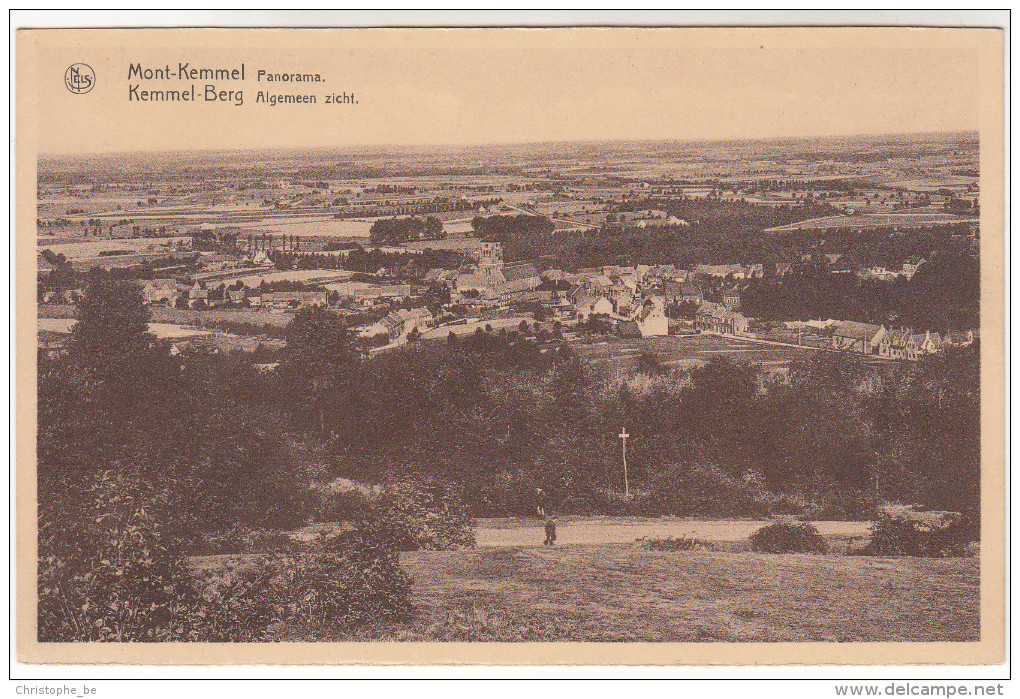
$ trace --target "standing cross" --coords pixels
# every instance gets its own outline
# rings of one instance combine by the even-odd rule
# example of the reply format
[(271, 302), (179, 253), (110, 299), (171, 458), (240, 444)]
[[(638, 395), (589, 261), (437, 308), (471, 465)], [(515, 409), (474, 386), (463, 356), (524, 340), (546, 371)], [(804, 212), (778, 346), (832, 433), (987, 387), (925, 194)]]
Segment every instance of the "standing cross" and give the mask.
[(624, 427), (618, 436), (622, 441), (622, 445), (623, 465), (625, 485), (625, 497), (629, 499), (629, 482), (626, 455), (627, 457), (626, 441), (629, 435)]

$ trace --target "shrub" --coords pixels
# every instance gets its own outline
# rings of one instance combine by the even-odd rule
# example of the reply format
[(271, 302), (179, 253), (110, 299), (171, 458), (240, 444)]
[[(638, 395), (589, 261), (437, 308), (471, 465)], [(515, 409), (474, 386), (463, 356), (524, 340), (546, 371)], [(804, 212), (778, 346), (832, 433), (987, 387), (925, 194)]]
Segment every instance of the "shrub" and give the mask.
[(81, 509), (63, 513), (62, 518), (50, 511), (39, 518), (38, 633), (39, 641), (148, 641), (193, 640), (194, 632), (190, 610), (195, 598), (179, 548), (166, 533), (149, 495), (137, 478), (107, 470), (82, 488), (89, 498)]
[(507, 516), (536, 516), (535, 488), (539, 485), (539, 480), (521, 472), (490, 473), (484, 481), (469, 484), (465, 489), (463, 496), (466, 505), (478, 516), (502, 517)]
[(564, 498), (557, 511), (561, 514), (584, 515), (631, 516), (655, 516), (659, 514), (656, 503), (647, 492), (634, 492), (633, 488), (629, 498), (618, 490), (603, 488), (587, 488), (575, 495)]
[(336, 478), (332, 482), (313, 486), (315, 504), (312, 517), (314, 521), (325, 522), (357, 521), (366, 518), (371, 509), (371, 501), (374, 496), (378, 495), (378, 491), (345, 478)]
[(405, 619), (411, 612), (409, 597), (412, 578), (400, 568), (395, 552), (378, 541), (346, 535), (330, 541), (322, 551), (295, 555), (279, 554), (262, 557), (250, 564), (225, 573), (207, 574), (202, 582), (201, 637), (204, 641), (252, 642), (291, 639), (322, 640), (344, 634), (371, 622)]
[(972, 555), (970, 545), (978, 536), (976, 525), (968, 519), (953, 513), (937, 519), (924, 520), (906, 515), (883, 515), (872, 525), (870, 541), (865, 547), (855, 552), (860, 555), (888, 556), (955, 557)]
[(302, 548), (301, 542), (293, 540), (286, 532), (262, 529), (249, 529), (242, 527), (236, 527), (223, 531), (200, 534), (196, 543), (190, 546), (188, 552), (192, 555), (251, 554), (258, 553), (297, 551)]
[(812, 524), (805, 522), (776, 522), (760, 529), (751, 535), (750, 539), (752, 551), (771, 553), (828, 553), (828, 545), (826, 541)]
[(768, 494), (752, 482), (732, 477), (715, 466), (696, 464), (688, 465), (676, 464), (654, 475), (650, 482), (651, 499), (659, 513), (683, 516), (735, 516), (754, 517), (767, 516), (770, 510)]
[(223, 572), (191, 571), (185, 563), (181, 541), (167, 533), (166, 513), (138, 473), (109, 470), (83, 484), (73, 503), (68, 498), (62, 511), (47, 507), (40, 514), (38, 593), (38, 638), (45, 642), (97, 641), (138, 642), (194, 641), (263, 641), (290, 638), (328, 639), (374, 620), (404, 618), (410, 611), (409, 595), (411, 579), (401, 568), (391, 540), (377, 536), (373, 530), (355, 530), (331, 546), (300, 544), (279, 533), (235, 529), (203, 539), (205, 546), (247, 551), (276, 547), (276, 553), (245, 558), (241, 564)]
[(663, 539), (641, 537), (637, 540), (645, 550), (677, 551), (692, 550), (714, 550), (715, 546), (711, 543), (693, 537), (682, 536), (678, 537), (670, 537)]
[(851, 489), (835, 490), (824, 496), (820, 506), (809, 506), (804, 508), (803, 519), (810, 520), (859, 521), (867, 521), (874, 520), (878, 514), (878, 501), (870, 491), (862, 491)]
[(388, 485), (372, 502), (369, 513), (359, 526), (360, 531), (369, 533), (368, 538), (387, 542), (397, 551), (422, 550), (440, 550), (475, 546), (474, 522), (458, 495), (448, 486), (438, 483), (415, 484), (402, 482)]
[[(162, 496), (184, 536), (199, 531), (227, 530), (236, 526), (275, 530), (298, 526), (307, 519), (315, 500), (294, 446), (272, 430), (280, 423), (262, 422), (253, 414), (213, 403), (207, 422), (193, 429), (187, 437), (176, 436), (184, 448), (178, 450), (165, 444), (161, 449), (141, 453), (138, 460), (150, 464), (148, 477), (164, 485)], [(174, 425), (173, 429), (187, 429), (181, 425)]]

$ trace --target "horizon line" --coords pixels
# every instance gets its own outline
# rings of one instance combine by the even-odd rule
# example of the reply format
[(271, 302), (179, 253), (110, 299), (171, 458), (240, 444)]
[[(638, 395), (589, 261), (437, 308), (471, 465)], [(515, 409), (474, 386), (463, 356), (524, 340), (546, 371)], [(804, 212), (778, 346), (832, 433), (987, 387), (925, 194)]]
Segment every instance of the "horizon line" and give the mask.
[(667, 137), (621, 138), (595, 139), (587, 138), (526, 141), (500, 141), (461, 143), (440, 142), (426, 143), (365, 143), (341, 145), (275, 146), (241, 146), (218, 148), (179, 148), (146, 150), (142, 149), (97, 151), (59, 152), (39, 152), (37, 159), (47, 158), (165, 154), (233, 153), (267, 151), (325, 151), (346, 149), (425, 148), (449, 148), (453, 149), (583, 144), (667, 143), (747, 143), (790, 140), (823, 140), (888, 137), (893, 136), (980, 135), (980, 128), (951, 130), (850, 133), (800, 136), (784, 135), (753, 137), (709, 137), (689, 138)]

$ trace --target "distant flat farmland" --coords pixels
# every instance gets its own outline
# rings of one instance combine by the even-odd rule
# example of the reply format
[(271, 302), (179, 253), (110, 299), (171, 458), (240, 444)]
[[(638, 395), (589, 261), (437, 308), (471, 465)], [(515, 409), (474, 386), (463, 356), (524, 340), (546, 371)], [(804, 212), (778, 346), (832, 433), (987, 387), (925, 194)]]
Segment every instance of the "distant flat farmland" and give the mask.
[(777, 232), (810, 229), (826, 229), (836, 228), (859, 229), (883, 227), (915, 228), (943, 224), (966, 223), (975, 223), (979, 220), (975, 218), (967, 218), (945, 213), (884, 213), (880, 214), (864, 214), (840, 215), (816, 218), (767, 229), (766, 232)]
[(64, 254), (67, 259), (73, 261), (92, 259), (100, 260), (99, 253), (112, 251), (127, 250), (138, 253), (150, 253), (169, 254), (174, 251), (175, 244), (189, 242), (191, 238), (179, 236), (173, 237), (151, 238), (113, 239), (86, 239), (82, 237), (71, 239), (64, 238), (58, 241), (40, 241), (38, 245), (39, 252), (48, 249), (55, 254)]
[(883, 183), (888, 187), (898, 187), (913, 191), (937, 191), (941, 189), (964, 189), (968, 186), (978, 184), (978, 178), (963, 176), (944, 176), (918, 178), (914, 179), (900, 180)]
[(805, 356), (818, 350), (811, 347), (792, 347), (757, 344), (716, 336), (700, 334), (642, 338), (620, 338), (611, 336), (590, 342), (579, 340), (572, 343), (572, 347), (581, 358), (596, 369), (608, 373), (631, 370), (636, 367), (638, 358), (643, 351), (651, 352), (664, 367), (698, 366), (713, 357), (722, 356), (738, 361), (776, 365), (783, 365), (795, 358)]
[[(247, 323), (256, 326), (268, 326), (283, 327), (289, 324), (294, 314), (290, 312), (277, 312), (253, 309), (209, 310), (183, 309), (172, 309), (158, 306), (150, 307), (151, 321), (159, 323), (169, 323), (202, 327), (219, 322)], [(70, 305), (38, 304), (38, 318), (76, 318), (76, 308)]]

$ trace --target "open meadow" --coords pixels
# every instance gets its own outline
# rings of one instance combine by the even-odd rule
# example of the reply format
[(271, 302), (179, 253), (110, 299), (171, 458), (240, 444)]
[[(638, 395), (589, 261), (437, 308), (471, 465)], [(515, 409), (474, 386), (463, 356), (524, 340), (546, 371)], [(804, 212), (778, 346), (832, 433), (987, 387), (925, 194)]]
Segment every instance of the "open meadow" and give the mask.
[[(273, 326), (279, 328), (287, 327), (295, 314), (288, 312), (277, 312), (255, 309), (207, 310), (167, 308), (159, 306), (149, 307), (152, 322), (197, 326), (201, 327), (222, 322), (244, 323), (256, 326)], [(38, 318), (76, 318), (76, 306), (62, 304), (39, 304), (38, 309)]]
[(690, 366), (706, 362), (713, 357), (725, 357), (738, 361), (766, 364), (786, 364), (792, 359), (811, 355), (818, 351), (812, 347), (797, 347), (757, 344), (733, 338), (701, 334), (686, 335), (672, 335), (664, 337), (630, 338), (607, 337), (590, 340), (580, 340), (571, 344), (572, 348), (583, 360), (597, 370), (606, 373), (633, 370), (643, 352), (651, 352), (663, 367)]
[(468, 551), (426, 551), (403, 553), (400, 561), (416, 580), (411, 598), (419, 612), (414, 622), (372, 628), (365, 639), (413, 641), (538, 641), (775, 642), (975, 641), (979, 636), (979, 559), (870, 558), (861, 556), (741, 553), (724, 551), (645, 551), (632, 544), (593, 546), (491, 548)]
[[(828, 545), (828, 555), (754, 553), (747, 535), (766, 523), (758, 521), (623, 517), (563, 518), (556, 547), (541, 545), (541, 520), (511, 518), (478, 520), (476, 549), (404, 551), (399, 557), (401, 567), (412, 577), (410, 618), (371, 624), (354, 632), (354, 640), (439, 641), (764, 642), (974, 641), (979, 637), (979, 558), (878, 557), (846, 554), (869, 540), (868, 522), (815, 522)], [(194, 555), (188, 565), (198, 578), (211, 573), (230, 576), (253, 566), (260, 554)], [(309, 627), (295, 628), (285, 622), (273, 637), (279, 640), (351, 640), (328, 637)], [(662, 536), (696, 537), (688, 550), (648, 550), (644, 542)]]

